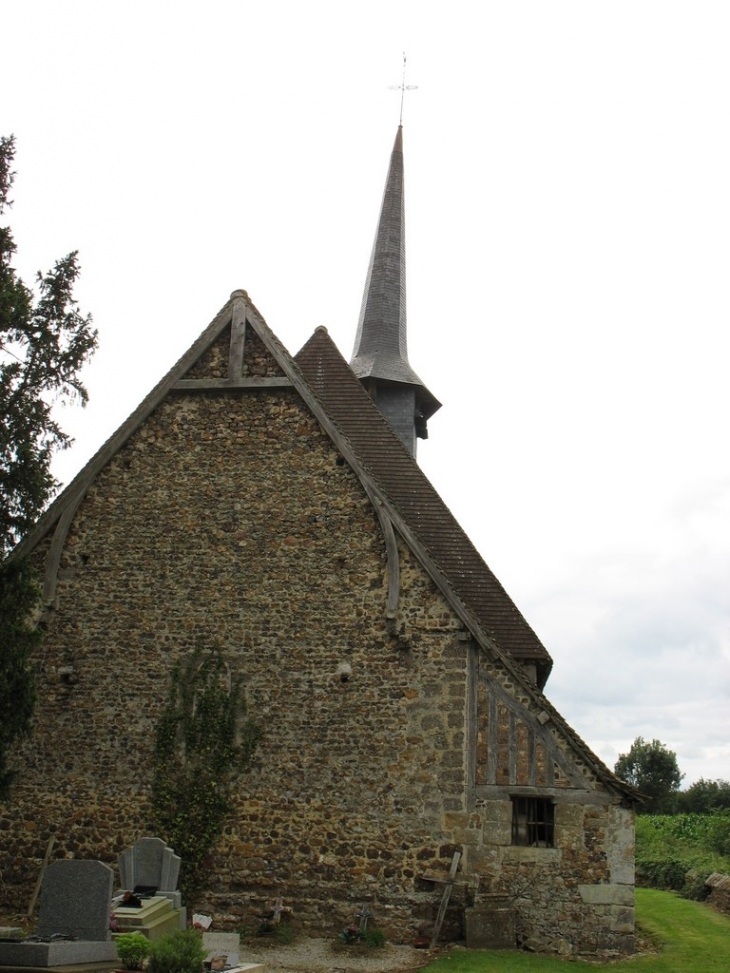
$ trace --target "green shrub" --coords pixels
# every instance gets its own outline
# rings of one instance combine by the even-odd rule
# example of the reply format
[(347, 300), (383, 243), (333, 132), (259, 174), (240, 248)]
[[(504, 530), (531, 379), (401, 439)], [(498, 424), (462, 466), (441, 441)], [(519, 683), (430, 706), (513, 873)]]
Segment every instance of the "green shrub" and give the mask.
[(677, 858), (666, 858), (668, 859), (642, 860), (636, 862), (637, 884), (664, 890), (680, 890), (684, 887), (686, 874), (689, 869), (686, 862)]
[(178, 930), (156, 941), (152, 942), (148, 966), (149, 973), (201, 973), (206, 953), (202, 943), (202, 936), (196, 929)]
[(369, 928), (363, 931), (355, 924), (351, 924), (338, 934), (338, 940), (342, 943), (349, 946), (360, 945), (364, 945), (371, 948), (382, 948), (385, 944), (385, 935), (380, 929), (374, 928)]
[(692, 869), (686, 873), (683, 888), (680, 890), (683, 897), (689, 899), (696, 901), (704, 901), (709, 897), (710, 889), (706, 884), (706, 880), (709, 876), (710, 872), (706, 870)]
[(385, 934), (382, 930), (375, 928), (371, 929), (367, 929), (364, 934), (364, 941), (367, 946), (371, 948), (380, 948), (384, 947), (386, 940)]
[(284, 920), (276, 923), (269, 919), (265, 919), (258, 926), (255, 933), (256, 937), (270, 937), (278, 943), (282, 945), (289, 945), (295, 940), (296, 936), (293, 926), (288, 922)]
[(136, 932), (118, 934), (114, 940), (118, 955), (124, 969), (129, 970), (141, 970), (144, 963), (150, 952), (151, 943), (143, 934)]

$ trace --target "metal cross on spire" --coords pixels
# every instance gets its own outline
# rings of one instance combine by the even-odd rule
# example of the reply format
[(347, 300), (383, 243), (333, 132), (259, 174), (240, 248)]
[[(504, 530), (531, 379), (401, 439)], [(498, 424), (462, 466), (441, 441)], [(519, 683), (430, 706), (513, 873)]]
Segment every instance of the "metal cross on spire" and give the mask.
[(389, 90), (401, 90), (401, 100), (399, 125), (402, 126), (404, 95), (406, 90), (415, 90), (419, 87), (416, 85), (405, 85), (406, 67), (406, 55), (404, 51), (403, 56), (403, 72), (401, 84), (396, 86), (389, 86)]

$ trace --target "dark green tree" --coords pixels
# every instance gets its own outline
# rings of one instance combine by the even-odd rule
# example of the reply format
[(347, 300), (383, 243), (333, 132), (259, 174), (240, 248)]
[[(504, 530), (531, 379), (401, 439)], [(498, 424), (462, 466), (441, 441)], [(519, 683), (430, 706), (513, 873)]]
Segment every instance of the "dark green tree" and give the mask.
[(676, 811), (677, 795), (683, 775), (679, 769), (676, 754), (658, 740), (646, 741), (640, 735), (634, 741), (628, 753), (620, 754), (613, 770), (618, 777), (635, 787), (639, 792), (647, 798), (646, 802), (638, 808), (639, 813), (656, 814), (671, 814)]
[[(74, 252), (59, 260), (52, 271), (37, 275), (35, 295), (18, 276), (12, 264), (16, 247), (9, 227), (0, 227), (0, 413), (3, 421), (0, 427), (0, 557), (11, 549), (40, 515), (58, 485), (50, 472), (53, 453), (67, 447), (71, 441), (54, 417), (53, 408), (56, 403), (72, 401), (87, 403), (87, 393), (79, 377), (80, 370), (96, 347), (97, 335), (91, 324), (91, 317), (81, 315), (72, 292), (79, 273), (78, 254)], [(10, 204), (9, 194), (13, 181), (14, 137), (0, 139), (0, 218)]]
[[(72, 293), (80, 269), (75, 251), (57, 262), (52, 272), (37, 275), (35, 292), (21, 280), (12, 264), (16, 247), (10, 227), (0, 226), (0, 745), (0, 800), (6, 798), (13, 774), (7, 767), (7, 755), (15, 740), (29, 731), (35, 694), (29, 656), (40, 635), (30, 620), (38, 593), (30, 567), (14, 559), (9, 563), (6, 557), (46, 507), (58, 485), (50, 471), (53, 454), (71, 444), (53, 415), (54, 404), (75, 400), (85, 405), (87, 393), (79, 378), (80, 369), (96, 347), (97, 335), (89, 317), (80, 314)], [(0, 137), (0, 219), (10, 205), (15, 145), (14, 137)]]
[(730, 811), (730, 782), (721, 779), (707, 780), (700, 778), (688, 788), (677, 795), (678, 811), (682, 813), (712, 814), (718, 811)]

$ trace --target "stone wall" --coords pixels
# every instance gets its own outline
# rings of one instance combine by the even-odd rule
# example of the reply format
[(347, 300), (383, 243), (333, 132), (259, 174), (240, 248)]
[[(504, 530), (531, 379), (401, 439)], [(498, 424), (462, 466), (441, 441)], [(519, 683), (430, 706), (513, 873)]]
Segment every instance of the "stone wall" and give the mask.
[(719, 912), (730, 915), (730, 876), (722, 873), (712, 873), (707, 879), (705, 884), (710, 890), (707, 902)]
[[(385, 546), (378, 522), (360, 483), (291, 389), (237, 395), (204, 393), (168, 397), (91, 486), (70, 528), (59, 574), (56, 607), (46, 615), (48, 634), (38, 664), (40, 703), (33, 737), (18, 756), (23, 773), (0, 823), (7, 838), (3, 871), (7, 894), (16, 908), (26, 902), (48, 834), (58, 836), (57, 854), (92, 855), (113, 864), (120, 851), (149, 829), (151, 756), (155, 722), (166, 697), (170, 665), (195, 644), (218, 642), (237, 671), (244, 675), (250, 715), (263, 725), (264, 736), (252, 768), (242, 780), (231, 819), (214, 859), (209, 905), (238, 919), (273, 892), (295, 900), (297, 912), (323, 929), (346, 922), (364, 897), (393, 901), (393, 930), (405, 935), (411, 908), (403, 900), (418, 870), (439, 861), (444, 806), (464, 807), (464, 709), (466, 656), (454, 640), (458, 624), (420, 568), (404, 561), (410, 648), (390, 635), (386, 624)], [(345, 663), (351, 673), (346, 683), (339, 676)]]
[[(350, 921), (357, 907), (366, 900), (389, 938), (406, 939), (433, 923), (442, 888), (422, 875), (448, 869), (454, 850), (464, 855), (444, 934), (459, 936), (463, 910), (484, 892), (505, 892), (516, 903), (520, 939), (576, 952), (630, 947), (627, 875), (619, 879), (615, 835), (630, 833), (630, 823), (606, 794), (590, 803), (557, 806), (558, 849), (510, 848), (509, 798), (476, 799), (472, 784), (490, 730), (476, 702), (477, 654), (459, 619), (404, 543), (400, 542), (401, 598), (395, 627), (386, 623), (387, 574), (384, 538), (363, 486), (291, 387), (251, 391), (172, 392), (97, 477), (73, 519), (62, 555), (55, 602), (43, 618), (48, 633), (37, 660), (39, 699), (34, 734), (17, 755), (21, 774), (10, 805), (0, 811), (4, 905), (17, 911), (27, 906), (48, 835), (56, 835), (58, 856), (94, 857), (113, 865), (121, 851), (150, 830), (151, 758), (155, 726), (167, 693), (172, 663), (197, 645), (217, 643), (245, 682), (249, 713), (265, 731), (252, 765), (238, 785), (229, 820), (210, 864), (210, 886), (197, 904), (230, 928), (243, 925), (280, 895), (312, 933), (331, 933)], [(547, 727), (539, 783), (560, 783), (571, 749)], [(281, 374), (258, 340), (249, 336), (246, 348), (248, 375)], [(505, 698), (525, 704), (500, 666), (491, 662), (480, 675)], [(225, 336), (189, 375), (225, 374)], [(496, 781), (510, 783), (509, 743), (497, 753)], [(575, 765), (587, 791), (596, 786), (585, 767)], [(531, 779), (522, 757), (517, 758), (522, 781)], [(548, 752), (558, 770), (546, 775)], [(35, 552), (41, 566), (47, 545)]]

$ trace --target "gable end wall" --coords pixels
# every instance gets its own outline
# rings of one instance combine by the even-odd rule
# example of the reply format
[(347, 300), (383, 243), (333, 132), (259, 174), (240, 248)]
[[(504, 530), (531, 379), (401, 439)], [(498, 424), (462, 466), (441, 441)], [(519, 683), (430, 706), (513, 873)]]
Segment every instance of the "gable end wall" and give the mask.
[[(212, 859), (208, 894), (198, 905), (231, 926), (244, 924), (280, 894), (311, 929), (329, 933), (347, 924), (362, 901), (368, 901), (389, 937), (408, 939), (434, 921), (441, 888), (422, 875), (447, 870), (456, 849), (464, 855), (444, 933), (460, 935), (464, 907), (486, 894), (507, 894), (516, 906), (520, 939), (546, 943), (554, 930), (570, 951), (628, 948), (633, 923), (628, 815), (578, 766), (585, 790), (556, 803), (557, 849), (511, 849), (509, 791), (480, 795), (482, 783), (499, 784), (513, 772), (525, 775), (525, 755), (510, 756), (509, 732), (521, 740), (520, 713), (534, 726), (527, 699), (495, 663), (478, 656), (461, 623), (409, 548), (399, 539), (400, 593), (396, 623), (386, 618), (388, 579), (384, 536), (362, 485), (293, 389), (170, 393), (95, 479), (73, 518), (60, 561), (54, 605), (46, 613), (47, 637), (37, 659), (40, 698), (34, 734), (18, 755), (22, 773), (9, 807), (0, 811), (6, 904), (17, 911), (27, 903), (48, 836), (57, 836), (56, 854), (98, 858), (113, 866), (120, 852), (150, 830), (151, 755), (156, 721), (166, 697), (173, 662), (198, 644), (220, 643), (234, 670), (244, 675), (250, 714), (265, 731), (253, 765), (239, 783), (229, 822)], [(494, 776), (484, 764), (485, 707), (498, 686), (505, 750), (497, 749)], [(255, 335), (247, 333), (246, 359), (253, 375), (282, 374)], [(225, 374), (227, 332), (222, 333), (194, 375)], [(567, 742), (556, 738), (553, 745), (572, 762)], [(34, 552), (40, 568), (48, 545), (44, 541)], [(339, 678), (344, 664), (352, 673), (345, 683)]]

